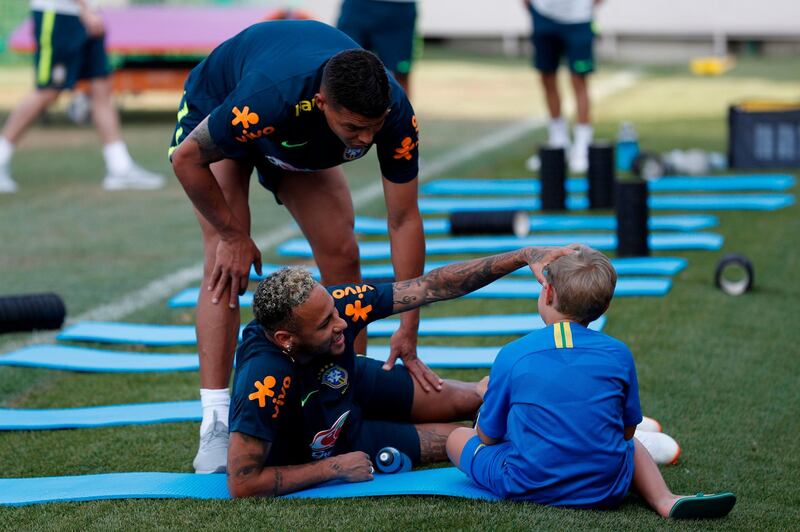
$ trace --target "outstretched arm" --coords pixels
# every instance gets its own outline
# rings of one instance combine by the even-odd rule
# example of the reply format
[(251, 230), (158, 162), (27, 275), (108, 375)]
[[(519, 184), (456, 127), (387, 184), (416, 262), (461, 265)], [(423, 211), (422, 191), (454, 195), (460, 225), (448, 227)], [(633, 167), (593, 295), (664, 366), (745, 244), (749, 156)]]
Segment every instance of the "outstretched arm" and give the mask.
[(213, 302), (217, 303), (227, 287), (231, 285), (229, 307), (236, 308), (238, 295), (244, 292), (249, 281), (250, 264), (255, 264), (257, 272), (261, 272), (261, 258), (259, 250), (250, 237), (245, 223), (238, 219), (226, 201), (223, 192), (209, 167), (212, 163), (223, 159), (224, 155), (214, 142), (208, 129), (208, 116), (188, 135), (172, 155), (172, 163), (174, 172), (194, 206), (213, 227), (220, 236), (215, 262), (208, 289), (214, 291)]
[(561, 256), (576, 252), (571, 248), (525, 248), (493, 256), (450, 265), (435, 269), (424, 275), (411, 280), (393, 283), (393, 313), (401, 312), (437, 301), (456, 298), (474, 291), (526, 265), (530, 266), (538, 281), (544, 282), (542, 271), (546, 265)]
[(283, 495), (330, 480), (339, 479), (349, 482), (367, 481), (373, 479), (373, 468), (368, 456), (362, 452), (353, 452), (305, 464), (289, 466), (264, 466), (272, 443), (234, 431), (230, 437), (230, 444), (228, 454), (228, 486), (230, 494), (235, 498), (260, 496), (266, 497)]

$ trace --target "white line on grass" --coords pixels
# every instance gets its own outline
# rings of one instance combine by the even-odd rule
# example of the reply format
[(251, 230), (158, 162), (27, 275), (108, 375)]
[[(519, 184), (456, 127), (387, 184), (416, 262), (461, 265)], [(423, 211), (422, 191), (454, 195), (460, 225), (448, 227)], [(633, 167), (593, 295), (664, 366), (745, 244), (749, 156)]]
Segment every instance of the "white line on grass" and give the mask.
[[(153, 281), (144, 287), (128, 294), (113, 302), (94, 308), (67, 320), (67, 324), (98, 320), (112, 321), (120, 319), (168, 297), (188, 284), (197, 282), (202, 279), (203, 263), (198, 263)], [(472, 159), (502, 147), (546, 125), (547, 121), (544, 117), (532, 117), (510, 124), (466, 145), (453, 149), (421, 168), (420, 181), (424, 182)], [(591, 85), (593, 98), (597, 101), (632, 86), (640, 75), (630, 71), (622, 71), (607, 79), (601, 80)], [(298, 235), (300, 231), (294, 222), (289, 222), (266, 234), (258, 235), (253, 239), (260, 249), (268, 249), (291, 237)], [(359, 208), (381, 196), (383, 189), (379, 181), (352, 192), (354, 208)], [(57, 333), (34, 333), (28, 340), (5, 345), (5, 350), (13, 350), (35, 343), (53, 342)], [(568, 105), (567, 114), (573, 113)]]

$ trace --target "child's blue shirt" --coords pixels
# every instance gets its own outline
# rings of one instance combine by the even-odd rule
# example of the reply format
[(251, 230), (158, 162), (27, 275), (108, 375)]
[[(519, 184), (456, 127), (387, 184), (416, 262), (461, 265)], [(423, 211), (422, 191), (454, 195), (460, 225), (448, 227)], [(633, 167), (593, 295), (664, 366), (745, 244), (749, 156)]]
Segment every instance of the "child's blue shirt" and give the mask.
[(629, 489), (633, 475), (633, 441), (624, 439), (624, 427), (637, 425), (642, 420), (636, 371), (631, 352), (622, 342), (573, 322), (561, 322), (536, 331), (505, 346), (498, 355), (491, 370), (489, 385), (478, 422), (481, 431), (487, 436), (510, 442), (512, 448), (502, 467), (503, 483), (508, 497), (533, 500), (540, 503), (581, 507), (597, 507), (617, 504)]

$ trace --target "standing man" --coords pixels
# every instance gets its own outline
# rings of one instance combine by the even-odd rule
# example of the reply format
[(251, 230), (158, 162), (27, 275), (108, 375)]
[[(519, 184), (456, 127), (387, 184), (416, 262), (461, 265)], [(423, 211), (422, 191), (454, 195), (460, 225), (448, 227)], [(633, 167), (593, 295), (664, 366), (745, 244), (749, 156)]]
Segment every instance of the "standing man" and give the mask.
[(36, 47), (35, 59), (36, 75), (36, 88), (11, 113), (0, 135), (0, 193), (13, 193), (19, 187), (11, 177), (10, 164), (15, 147), (27, 129), (57, 98), (63, 89), (72, 89), (79, 79), (89, 79), (92, 119), (103, 143), (103, 154), (108, 171), (102, 186), (107, 190), (136, 189), (156, 189), (164, 186), (164, 178), (143, 169), (134, 163), (120, 134), (119, 116), (113, 102), (108, 63), (105, 48), (105, 27), (101, 17), (87, 0), (30, 0), (34, 24)]
[(343, 0), (337, 27), (364, 48), (375, 53), (392, 73), (408, 95), (410, 91), (409, 79), (411, 68), (415, 53), (415, 34), (417, 11), (416, 0)]
[[(340, 164), (362, 157), (376, 143), (381, 171), (395, 273), (399, 281), (421, 275), (425, 256), (421, 217), (417, 206), (418, 128), (413, 109), (399, 85), (389, 77), (379, 59), (334, 28), (315, 21), (276, 21), (256, 24), (219, 46), (188, 77), (170, 152), (174, 171), (193, 203), (202, 231), (205, 260), (203, 286), (196, 311), (203, 417), (199, 450), (193, 464), (197, 472), (225, 471), (228, 437), (229, 381), (240, 322), (238, 295), (247, 288), (251, 264), (260, 272), (261, 255), (250, 235), (249, 180), (255, 167), (260, 184), (290, 211), (310, 244), (326, 285), (360, 281), (360, 261), (355, 237), (353, 204)], [(418, 311), (404, 314), (391, 342), (391, 354), (383, 369), (390, 370), (399, 355), (424, 390), (441, 389), (442, 381), (416, 357)]]
[[(588, 168), (588, 148), (592, 141), (593, 133), (590, 114), (590, 102), (588, 88), (588, 75), (594, 71), (593, 41), (594, 33), (592, 26), (593, 8), (601, 0), (524, 0), (532, 18), (533, 27), (534, 65), (540, 72), (550, 118), (548, 144), (552, 147), (561, 147), (568, 151), (569, 169), (574, 173), (584, 173)], [(574, 126), (571, 148), (568, 124), (561, 114), (561, 100), (557, 84), (557, 72), (562, 56), (566, 57), (576, 101), (576, 122)], [(531, 164), (529, 159), (529, 167), (538, 165)]]

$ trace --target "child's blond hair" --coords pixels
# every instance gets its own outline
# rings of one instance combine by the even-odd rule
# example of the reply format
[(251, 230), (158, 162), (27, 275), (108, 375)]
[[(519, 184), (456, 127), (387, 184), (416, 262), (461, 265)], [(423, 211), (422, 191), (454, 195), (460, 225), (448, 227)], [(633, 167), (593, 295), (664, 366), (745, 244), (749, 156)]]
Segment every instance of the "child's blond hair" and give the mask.
[(617, 274), (607, 257), (603, 253), (582, 245), (577, 248), (577, 253), (561, 256), (546, 267), (545, 274), (548, 283), (552, 285), (557, 295), (557, 303), (556, 310), (582, 324), (587, 325), (602, 315), (607, 309), (613, 296), (617, 279)]

